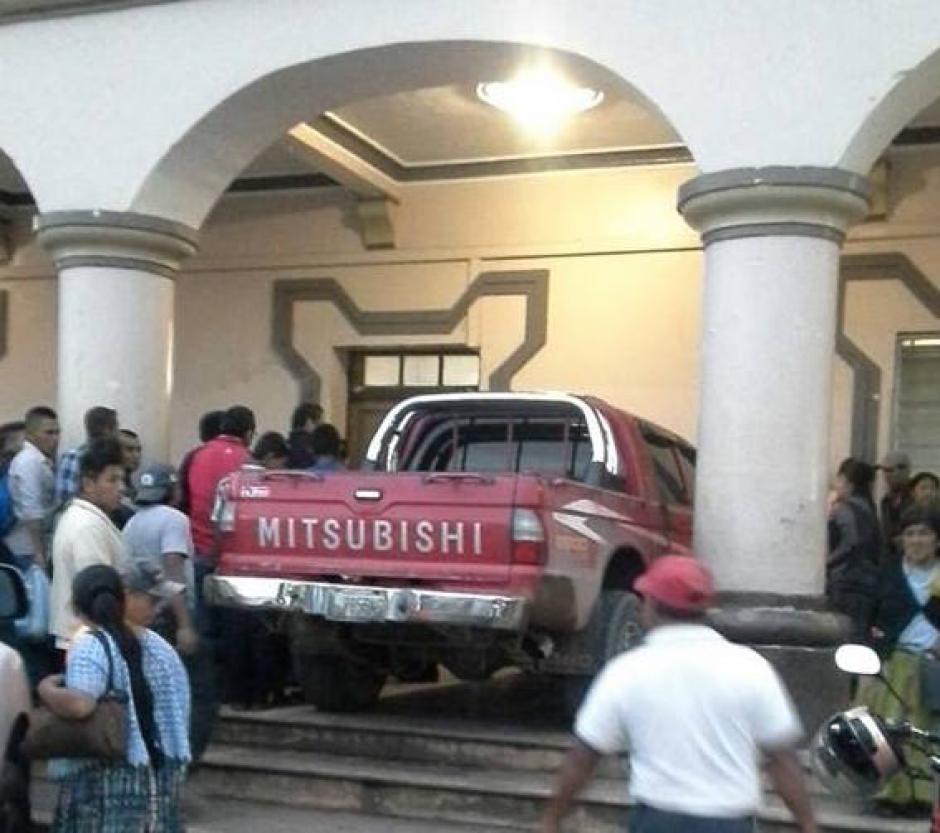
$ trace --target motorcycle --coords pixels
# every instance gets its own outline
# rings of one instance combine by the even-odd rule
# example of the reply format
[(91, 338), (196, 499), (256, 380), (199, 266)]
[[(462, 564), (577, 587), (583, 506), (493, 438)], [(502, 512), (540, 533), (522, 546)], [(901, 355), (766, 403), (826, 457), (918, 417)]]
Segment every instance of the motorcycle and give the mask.
[[(894, 775), (903, 770), (915, 777), (926, 777), (934, 781), (934, 794), (930, 833), (940, 833), (940, 733), (922, 729), (905, 720), (886, 721), (862, 705), (836, 714), (825, 723), (816, 734), (811, 750), (812, 765), (820, 781), (833, 793), (873, 795)], [(906, 710), (906, 704), (881, 673), (881, 660), (875, 651), (864, 645), (844, 645), (836, 650), (835, 661), (838, 668), (849, 674), (878, 677)], [(927, 759), (930, 773), (914, 770), (907, 763), (904, 753), (905, 744), (920, 749)]]

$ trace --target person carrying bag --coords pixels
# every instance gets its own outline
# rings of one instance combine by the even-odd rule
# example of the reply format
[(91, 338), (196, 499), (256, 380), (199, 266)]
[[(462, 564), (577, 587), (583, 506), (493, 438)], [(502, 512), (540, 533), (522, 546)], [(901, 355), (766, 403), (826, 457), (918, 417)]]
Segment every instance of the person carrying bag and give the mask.
[(106, 691), (98, 700), (92, 712), (84, 717), (59, 714), (47, 706), (33, 711), (27, 733), (21, 747), (21, 753), (30, 759), (73, 758), (86, 758), (110, 761), (124, 760), (127, 743), (127, 693), (116, 689), (114, 679), (114, 662), (108, 638), (98, 629), (89, 632), (99, 642), (107, 657), (108, 683)]
[[(182, 789), (189, 760), (189, 690), (185, 671), (174, 649), (148, 627), (154, 618), (157, 600), (172, 592), (161, 578), (150, 577), (144, 587), (135, 575), (122, 578), (112, 566), (98, 564), (79, 571), (72, 584), (72, 601), (75, 612), (90, 630), (73, 637), (67, 656), (65, 674), (48, 677), (39, 686), (40, 699), (54, 717), (46, 718), (48, 730), (42, 740), (41, 724), (34, 729), (35, 757), (52, 755), (47, 772), (61, 785), (51, 833), (128, 833), (133, 830), (154, 833), (181, 833), (184, 829), (181, 807)], [(123, 706), (123, 743), (113, 730)], [(87, 723), (84, 733), (76, 724)]]

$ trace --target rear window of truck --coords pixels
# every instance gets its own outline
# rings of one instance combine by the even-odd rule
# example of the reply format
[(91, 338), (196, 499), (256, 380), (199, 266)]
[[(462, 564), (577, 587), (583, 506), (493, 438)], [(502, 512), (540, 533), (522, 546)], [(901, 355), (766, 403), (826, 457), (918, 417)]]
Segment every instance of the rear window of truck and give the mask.
[(452, 416), (448, 417), (430, 416), (418, 421), (409, 443), (405, 442), (399, 470), (412, 471), (486, 472), (530, 472), (580, 480), (586, 479), (592, 457), (590, 440), (583, 420), (576, 418), (524, 416), (526, 415), (490, 417)]

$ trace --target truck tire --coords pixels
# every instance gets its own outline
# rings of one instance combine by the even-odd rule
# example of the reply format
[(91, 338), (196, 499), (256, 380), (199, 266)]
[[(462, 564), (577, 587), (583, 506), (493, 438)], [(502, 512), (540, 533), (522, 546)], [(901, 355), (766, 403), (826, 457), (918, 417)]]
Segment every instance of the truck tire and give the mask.
[(594, 615), (600, 618), (601, 626), (597, 635), (597, 649), (595, 653), (602, 665), (611, 659), (637, 645), (642, 639), (644, 634), (640, 617), (642, 603), (638, 595), (629, 591), (609, 590), (601, 592)]
[[(607, 590), (601, 592), (591, 618), (585, 629), (591, 653), (594, 659), (596, 673), (611, 659), (637, 645), (642, 640), (643, 632), (640, 618), (641, 602), (639, 596), (629, 591)], [(567, 675), (564, 680), (564, 704), (566, 713), (570, 718), (575, 715), (593, 679), (593, 675)]]
[(386, 680), (387, 675), (366, 664), (335, 655), (304, 653), (294, 653), (295, 674), (307, 702), (326, 712), (354, 712), (366, 710), (376, 703)]

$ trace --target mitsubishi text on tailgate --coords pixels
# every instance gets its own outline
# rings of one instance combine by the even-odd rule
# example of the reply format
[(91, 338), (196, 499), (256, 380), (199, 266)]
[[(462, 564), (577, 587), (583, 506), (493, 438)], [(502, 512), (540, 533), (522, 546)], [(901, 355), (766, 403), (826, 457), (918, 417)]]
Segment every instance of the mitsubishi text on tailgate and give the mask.
[(406, 400), (389, 412), (369, 445), (362, 470), (320, 473), (244, 468), (221, 482), (215, 514), (220, 544), (218, 568), (205, 587), (213, 604), (255, 610), (289, 632), (296, 673), (308, 700), (326, 710), (361, 710), (376, 700), (388, 674), (405, 681), (427, 680), (441, 663), (459, 678), (480, 680), (510, 664), (568, 677), (573, 693), (607, 660), (639, 638), (638, 601), (632, 590), (634, 581), (657, 554), (689, 547), (695, 451), (678, 436), (592, 398), (557, 393), (431, 394)]

